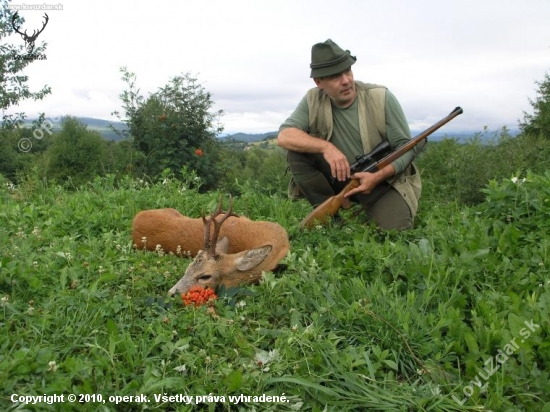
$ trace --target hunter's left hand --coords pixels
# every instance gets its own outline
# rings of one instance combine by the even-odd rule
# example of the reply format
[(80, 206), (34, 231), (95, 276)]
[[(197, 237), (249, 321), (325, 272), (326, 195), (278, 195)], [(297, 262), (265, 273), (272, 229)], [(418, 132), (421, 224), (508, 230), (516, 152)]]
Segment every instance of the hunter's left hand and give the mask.
[(367, 194), (371, 193), (374, 188), (381, 182), (389, 178), (395, 174), (395, 170), (394, 165), (390, 164), (383, 168), (373, 173), (369, 172), (359, 172), (352, 175), (351, 178), (359, 181), (359, 186), (351, 190), (344, 195), (345, 199), (358, 193)]
[(351, 190), (343, 196), (347, 198), (356, 194), (368, 194), (377, 186), (378, 182), (376, 178), (375, 179), (375, 174), (368, 172), (359, 172), (352, 175), (350, 179), (358, 180), (359, 186)]

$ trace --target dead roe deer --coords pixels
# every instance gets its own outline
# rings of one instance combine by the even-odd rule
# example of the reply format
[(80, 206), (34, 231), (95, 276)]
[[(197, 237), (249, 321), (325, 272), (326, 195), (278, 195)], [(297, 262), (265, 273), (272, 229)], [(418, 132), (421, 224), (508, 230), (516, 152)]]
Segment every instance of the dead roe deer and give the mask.
[(164, 209), (146, 210), (138, 213), (133, 220), (132, 240), (136, 249), (155, 250), (159, 248), (166, 252), (194, 257), (181, 279), (169, 290), (169, 294), (186, 293), (193, 285), (214, 288), (220, 284), (228, 287), (259, 282), (263, 272), (275, 269), (279, 261), (285, 257), (290, 247), (287, 232), (280, 224), (264, 221), (252, 221), (245, 217), (240, 217), (232, 213), (232, 198), (227, 212), (222, 212), (222, 199), (220, 198), (217, 210), (207, 218), (195, 219), (184, 216), (173, 208)]

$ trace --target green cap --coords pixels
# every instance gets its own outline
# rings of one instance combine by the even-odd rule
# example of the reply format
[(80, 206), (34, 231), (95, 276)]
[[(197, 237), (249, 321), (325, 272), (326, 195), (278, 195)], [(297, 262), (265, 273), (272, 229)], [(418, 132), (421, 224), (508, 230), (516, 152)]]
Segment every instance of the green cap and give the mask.
[(349, 50), (345, 51), (330, 39), (329, 39), (324, 42), (313, 45), (311, 55), (311, 62), (310, 66), (311, 70), (311, 78), (317, 78), (324, 77), (340, 73), (353, 65), (357, 60), (355, 56), (351, 56)]

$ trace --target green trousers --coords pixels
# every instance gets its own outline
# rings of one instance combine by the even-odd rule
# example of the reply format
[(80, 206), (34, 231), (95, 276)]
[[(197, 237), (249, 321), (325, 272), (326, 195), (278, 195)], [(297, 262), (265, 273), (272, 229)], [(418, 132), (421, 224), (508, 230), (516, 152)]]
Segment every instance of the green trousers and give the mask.
[[(330, 167), (321, 154), (300, 153), (289, 151), (287, 155), (287, 159), (290, 171), (300, 192), (310, 203), (314, 208), (330, 197), (340, 192), (349, 181), (339, 182), (331, 176)], [(374, 222), (381, 230), (404, 230), (413, 227), (413, 219), (410, 209), (401, 195), (387, 183), (383, 182), (367, 195), (360, 194), (352, 196), (351, 200), (359, 203), (363, 206), (368, 222)]]

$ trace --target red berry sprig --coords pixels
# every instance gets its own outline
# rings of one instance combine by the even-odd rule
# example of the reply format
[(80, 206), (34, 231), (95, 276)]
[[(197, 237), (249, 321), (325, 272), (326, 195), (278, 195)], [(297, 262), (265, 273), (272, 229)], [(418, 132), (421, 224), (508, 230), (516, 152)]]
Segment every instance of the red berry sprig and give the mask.
[(194, 285), (196, 286), (191, 287), (188, 292), (181, 295), (183, 303), (185, 306), (193, 305), (197, 307), (202, 305), (206, 303), (210, 300), (215, 300), (217, 297), (213, 289), (207, 288), (198, 285)]

